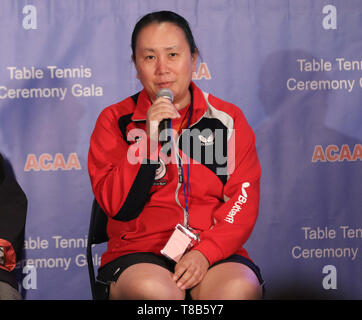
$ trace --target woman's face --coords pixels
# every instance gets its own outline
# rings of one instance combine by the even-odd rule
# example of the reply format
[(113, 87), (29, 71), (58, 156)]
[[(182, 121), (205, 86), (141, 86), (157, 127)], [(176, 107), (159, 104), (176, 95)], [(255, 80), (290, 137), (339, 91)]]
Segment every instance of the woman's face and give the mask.
[(168, 88), (174, 93), (174, 104), (178, 103), (181, 109), (190, 103), (190, 93), (188, 89), (192, 78), (192, 74), (196, 69), (197, 53), (191, 54), (189, 45), (181, 28), (172, 23), (166, 22), (162, 23), (152, 23), (141, 30), (138, 36), (136, 44), (136, 58), (134, 61), (137, 72), (137, 76), (153, 102), (156, 98), (157, 92), (162, 88)]

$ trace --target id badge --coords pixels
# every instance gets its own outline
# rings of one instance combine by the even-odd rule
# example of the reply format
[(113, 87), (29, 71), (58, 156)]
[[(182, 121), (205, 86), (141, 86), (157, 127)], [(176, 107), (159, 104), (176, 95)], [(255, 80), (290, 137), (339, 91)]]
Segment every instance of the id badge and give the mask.
[(162, 254), (173, 261), (178, 262), (186, 251), (193, 245), (193, 242), (197, 240), (197, 236), (190, 231), (182, 225), (177, 224), (174, 231), (170, 238), (163, 249), (161, 251)]

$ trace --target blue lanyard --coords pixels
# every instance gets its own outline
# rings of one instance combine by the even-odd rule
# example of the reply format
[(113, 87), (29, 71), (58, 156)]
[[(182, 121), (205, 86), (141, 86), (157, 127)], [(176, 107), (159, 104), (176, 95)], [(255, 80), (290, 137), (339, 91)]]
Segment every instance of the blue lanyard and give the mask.
[[(187, 181), (184, 176), (184, 172), (180, 157), (178, 157), (180, 170), (181, 170), (182, 179), (184, 191), (185, 203), (185, 209), (188, 216), (189, 210), (188, 204), (189, 194), (189, 187), (190, 167), (190, 162), (188, 156), (187, 157)], [(191, 103), (189, 109), (189, 113), (187, 125), (186, 129), (189, 129), (190, 123), (191, 121), (191, 117), (193, 109), (193, 102), (191, 98)], [(189, 136), (185, 138), (189, 139), (187, 140), (188, 144), (190, 141)]]

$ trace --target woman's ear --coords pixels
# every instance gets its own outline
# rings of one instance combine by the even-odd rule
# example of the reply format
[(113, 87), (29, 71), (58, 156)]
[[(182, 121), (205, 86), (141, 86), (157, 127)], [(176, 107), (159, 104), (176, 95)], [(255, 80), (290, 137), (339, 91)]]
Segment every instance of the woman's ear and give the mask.
[(135, 68), (136, 70), (136, 78), (139, 79), (139, 76), (137, 67), (135, 58), (133, 54), (132, 53), (131, 58), (132, 60)]
[(191, 54), (192, 58), (192, 72), (196, 72), (196, 67), (198, 56), (198, 51), (199, 50), (195, 49), (195, 52)]

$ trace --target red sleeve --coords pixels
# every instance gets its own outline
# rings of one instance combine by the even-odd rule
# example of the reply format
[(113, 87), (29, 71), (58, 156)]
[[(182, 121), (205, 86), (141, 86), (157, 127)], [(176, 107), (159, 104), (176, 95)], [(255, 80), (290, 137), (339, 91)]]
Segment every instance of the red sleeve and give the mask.
[(233, 254), (243, 246), (248, 239), (254, 227), (257, 218), (259, 205), (261, 168), (258, 159), (255, 144), (255, 136), (240, 109), (234, 119), (234, 129), (228, 143), (228, 171), (229, 176), (224, 188), (224, 194), (225, 202), (213, 213), (215, 224), (211, 229), (200, 234), (200, 243), (193, 248), (198, 250), (204, 254), (209, 261), (210, 265)]
[[(95, 197), (100, 206), (110, 217), (123, 221), (128, 221), (138, 216), (142, 209), (154, 180), (155, 171), (158, 166), (156, 152), (151, 156), (147, 155), (147, 150), (149, 150), (150, 142), (146, 134), (143, 130), (135, 129), (129, 133), (129, 138), (132, 142), (127, 142), (119, 127), (118, 123), (119, 117), (113, 107), (109, 107), (102, 111), (98, 118), (93, 132), (91, 138), (88, 159), (88, 169), (92, 186)], [(140, 141), (135, 143), (135, 136), (141, 137)]]

